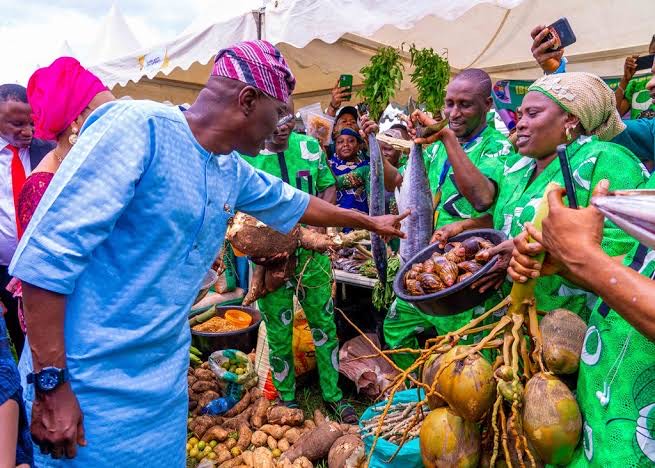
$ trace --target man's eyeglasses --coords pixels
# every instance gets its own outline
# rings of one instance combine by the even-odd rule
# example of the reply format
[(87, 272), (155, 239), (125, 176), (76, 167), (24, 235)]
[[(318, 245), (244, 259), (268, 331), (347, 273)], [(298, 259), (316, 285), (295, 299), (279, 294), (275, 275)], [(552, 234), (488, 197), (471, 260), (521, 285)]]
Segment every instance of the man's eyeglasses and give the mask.
[(287, 114), (287, 115), (279, 119), (276, 125), (278, 128), (288, 124), (289, 123), (296, 118), (293, 114)]

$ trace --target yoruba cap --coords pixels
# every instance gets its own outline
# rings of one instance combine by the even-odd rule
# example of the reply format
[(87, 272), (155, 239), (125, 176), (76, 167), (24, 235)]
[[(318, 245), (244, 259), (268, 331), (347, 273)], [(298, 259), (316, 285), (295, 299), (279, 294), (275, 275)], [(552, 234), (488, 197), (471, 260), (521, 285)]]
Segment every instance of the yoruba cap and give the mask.
[(214, 66), (211, 75), (225, 77), (245, 83), (254, 87), (282, 102), (286, 102), (293, 91), (296, 81), (286, 61), (280, 51), (267, 41), (258, 40), (237, 43), (230, 47), (221, 50), (217, 53)]

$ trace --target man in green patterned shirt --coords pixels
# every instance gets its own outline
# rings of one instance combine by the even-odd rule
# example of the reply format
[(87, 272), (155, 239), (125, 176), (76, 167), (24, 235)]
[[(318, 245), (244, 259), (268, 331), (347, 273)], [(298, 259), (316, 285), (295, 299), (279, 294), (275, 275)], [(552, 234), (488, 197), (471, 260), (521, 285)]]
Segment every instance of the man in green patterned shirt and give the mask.
[[(486, 212), (493, 202), (493, 196), (488, 199), (479, 196), (478, 188), (487, 185), (499, 185), (493, 178), (499, 167), (503, 166), (505, 158), (512, 153), (512, 146), (505, 136), (487, 124), (486, 116), (492, 105), (490, 77), (482, 70), (468, 69), (456, 76), (447, 88), (444, 110), (450, 126), (421, 143), (433, 143), (424, 150), (424, 159), (431, 189), (435, 200), (435, 224), (436, 232), (433, 241), (439, 241), (439, 229), (454, 222), (475, 218)], [(457, 329), (472, 319), (473, 311), (467, 311), (451, 317), (438, 317), (424, 314), (410, 304), (397, 299), (391, 306), (384, 323), (384, 334), (387, 345), (392, 348), (418, 347), (416, 334), (433, 327), (441, 334)], [(413, 355), (394, 355), (395, 362), (406, 368), (413, 360)], [(424, 125), (434, 123), (426, 115), (418, 113), (416, 117)], [(399, 175), (395, 184), (400, 185), (401, 179)], [(471, 171), (475, 167), (480, 171)], [(450, 233), (450, 237), (458, 233)]]
[[(269, 357), (274, 383), (282, 403), (289, 407), (297, 407), (295, 400), (295, 376), (292, 349), (294, 306), (294, 296), (298, 290), (298, 298), (308, 321), (316, 349), (316, 357), (323, 399), (331, 405), (340, 418), (350, 424), (358, 422), (353, 408), (342, 399), (342, 393), (338, 386), (338, 342), (334, 317), (334, 305), (332, 299), (332, 271), (329, 256), (298, 248), (298, 261), (294, 278), (281, 288), (258, 300), (258, 305), (267, 326), (269, 347)], [(336, 199), (335, 179), (327, 164), (325, 153), (316, 139), (293, 132), (295, 120), (291, 119), (289, 123), (278, 128), (266, 143), (266, 147), (257, 157), (241, 156), (255, 168), (278, 177), (300, 190), (334, 203)], [(293, 115), (293, 104), (290, 100), (288, 106), (289, 114)]]

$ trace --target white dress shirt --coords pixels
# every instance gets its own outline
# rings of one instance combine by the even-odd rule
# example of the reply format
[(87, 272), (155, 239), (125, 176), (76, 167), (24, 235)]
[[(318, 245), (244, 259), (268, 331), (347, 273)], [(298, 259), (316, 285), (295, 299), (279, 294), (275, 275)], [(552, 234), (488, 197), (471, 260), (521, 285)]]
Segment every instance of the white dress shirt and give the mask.
[[(8, 143), (0, 136), (0, 265), (5, 266), (9, 265), (17, 246), (17, 237), (16, 218), (11, 170), (11, 165), (13, 154), (11, 150), (6, 147)], [(31, 168), (29, 148), (21, 148), (19, 151), (19, 156), (25, 170), (26, 176), (30, 176)]]

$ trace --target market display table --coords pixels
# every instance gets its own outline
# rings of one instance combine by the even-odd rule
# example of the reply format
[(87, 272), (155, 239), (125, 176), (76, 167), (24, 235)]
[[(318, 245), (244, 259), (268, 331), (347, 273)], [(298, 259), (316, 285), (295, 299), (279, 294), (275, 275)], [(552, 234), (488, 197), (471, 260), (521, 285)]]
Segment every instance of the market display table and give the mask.
[(362, 275), (353, 273), (346, 272), (342, 270), (334, 269), (334, 275), (336, 283), (349, 284), (354, 286), (365, 287), (363, 288), (373, 289), (376, 279), (366, 277)]

